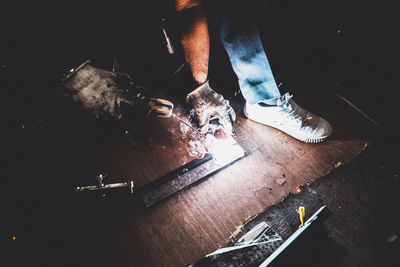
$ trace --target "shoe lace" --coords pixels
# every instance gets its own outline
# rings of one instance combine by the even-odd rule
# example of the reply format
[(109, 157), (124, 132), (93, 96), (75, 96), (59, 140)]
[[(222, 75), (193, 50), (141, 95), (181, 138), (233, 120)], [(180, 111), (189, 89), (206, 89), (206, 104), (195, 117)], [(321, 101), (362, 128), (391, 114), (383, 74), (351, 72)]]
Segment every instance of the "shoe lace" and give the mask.
[(289, 100), (293, 97), (293, 96), (288, 93), (287, 93), (280, 97), (277, 102), (277, 105), (281, 107), (281, 111), (280, 112), (290, 119), (296, 121), (296, 123), (301, 123), (304, 127), (304, 123), (307, 123), (309, 120), (307, 114), (303, 109), (298, 107), (294, 102)]

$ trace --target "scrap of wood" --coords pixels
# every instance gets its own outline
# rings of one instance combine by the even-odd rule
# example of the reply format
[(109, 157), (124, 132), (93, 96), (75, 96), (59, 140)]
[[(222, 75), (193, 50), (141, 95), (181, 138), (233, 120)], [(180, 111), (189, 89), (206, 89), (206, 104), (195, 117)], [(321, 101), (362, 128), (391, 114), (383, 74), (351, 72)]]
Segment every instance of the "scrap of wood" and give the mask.
[(284, 178), (278, 178), (280, 179), (275, 179), (275, 182), (282, 186), (286, 181)]
[(241, 233), (244, 227), (244, 224), (240, 224), (242, 225), (237, 226), (234, 232), (232, 233), (231, 234), (230, 239), (235, 239), (237, 235)]
[(335, 168), (337, 168), (341, 166), (342, 164), (343, 163), (339, 161), (339, 163), (338, 161), (335, 165)]

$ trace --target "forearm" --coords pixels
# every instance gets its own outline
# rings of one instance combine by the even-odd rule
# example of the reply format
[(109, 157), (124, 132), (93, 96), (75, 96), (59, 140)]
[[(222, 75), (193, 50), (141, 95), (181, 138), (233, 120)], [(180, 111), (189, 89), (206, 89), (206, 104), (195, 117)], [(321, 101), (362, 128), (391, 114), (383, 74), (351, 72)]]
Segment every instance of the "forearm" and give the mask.
[(175, 6), (180, 21), (181, 31), (181, 42), (186, 61), (189, 65), (194, 79), (198, 84), (202, 84), (207, 81), (208, 75), (209, 51), (210, 50), (208, 26), (207, 23), (207, 19), (200, 1), (175, 0)]

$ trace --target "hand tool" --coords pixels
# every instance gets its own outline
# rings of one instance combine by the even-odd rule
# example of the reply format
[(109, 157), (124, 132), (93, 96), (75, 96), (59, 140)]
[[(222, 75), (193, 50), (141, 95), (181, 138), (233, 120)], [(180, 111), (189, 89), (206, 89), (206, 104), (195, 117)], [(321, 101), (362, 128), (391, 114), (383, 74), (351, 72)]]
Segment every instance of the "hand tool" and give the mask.
[(76, 187), (75, 190), (76, 192), (93, 191), (102, 190), (106, 190), (116, 188), (122, 188), (126, 187), (128, 188), (131, 195), (134, 191), (134, 185), (133, 181), (118, 183), (104, 184), (103, 181), (107, 174), (103, 175), (104, 174), (98, 174), (100, 175), (96, 176), (98, 183), (97, 185), (81, 186)]

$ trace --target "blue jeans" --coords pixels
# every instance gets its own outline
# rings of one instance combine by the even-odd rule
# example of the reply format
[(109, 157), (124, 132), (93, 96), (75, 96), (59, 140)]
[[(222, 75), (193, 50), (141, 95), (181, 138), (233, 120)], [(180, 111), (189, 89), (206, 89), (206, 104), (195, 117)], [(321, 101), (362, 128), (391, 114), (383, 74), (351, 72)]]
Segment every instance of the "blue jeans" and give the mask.
[(252, 13), (251, 1), (219, 0), (214, 0), (207, 3), (207, 13), (212, 16), (209, 20), (209, 26), (214, 33), (219, 37), (229, 57), (233, 69), (238, 78), (239, 85), (242, 93), (247, 102), (254, 104), (270, 99), (280, 97), (281, 95), (277, 86), (253, 18), (254, 12)]

